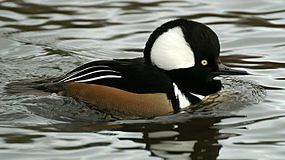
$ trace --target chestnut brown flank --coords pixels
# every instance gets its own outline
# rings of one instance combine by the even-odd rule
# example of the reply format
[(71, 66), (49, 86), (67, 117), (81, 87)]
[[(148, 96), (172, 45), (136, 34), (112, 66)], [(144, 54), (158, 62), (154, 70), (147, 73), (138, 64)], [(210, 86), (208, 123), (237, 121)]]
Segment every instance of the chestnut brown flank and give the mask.
[(111, 87), (93, 84), (78, 83), (74, 82), (70, 82), (65, 84), (63, 88), (63, 95), (72, 97), (88, 103), (94, 105), (97, 109), (111, 114), (115, 117), (121, 117), (119, 118), (130, 117), (135, 117), (148, 118), (166, 114), (173, 111), (171, 103), (167, 98), (166, 94), (162, 93), (146, 94), (137, 94)]

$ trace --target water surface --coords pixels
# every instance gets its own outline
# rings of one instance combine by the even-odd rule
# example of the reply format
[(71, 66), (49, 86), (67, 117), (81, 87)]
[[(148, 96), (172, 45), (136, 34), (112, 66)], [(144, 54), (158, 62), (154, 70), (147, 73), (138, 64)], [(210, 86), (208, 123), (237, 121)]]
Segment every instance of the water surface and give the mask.
[[(285, 107), (284, 92), (285, 86), (285, 31), (285, 5), (283, 0), (270, 1), (260, 0), (245, 1), (241, 0), (231, 1), (192, 0), (188, 1), (133, 0), (84, 0), (80, 1), (72, 0), (19, 0), (15, 1), (4, 0), (0, 2), (0, 141), (0, 151), (1, 159), (150, 159), (249, 159), (285, 159), (285, 131), (284, 126)], [(78, 117), (78, 113), (64, 110), (47, 113), (44, 107), (65, 108), (78, 106), (78, 102), (53, 95), (40, 97), (9, 95), (4, 92), (4, 87), (8, 82), (19, 79), (27, 79), (45, 76), (57, 76), (89, 61), (103, 59), (140, 57), (146, 41), (151, 31), (161, 24), (175, 18), (187, 18), (208, 24), (219, 36), (222, 49), (221, 54), (223, 62), (230, 66), (248, 71), (251, 75), (239, 78), (261, 85), (266, 89), (267, 95), (261, 103), (247, 105), (231, 111), (234, 116), (194, 118), (181, 121), (163, 123), (155, 121), (120, 121), (113, 123), (98, 122), (90, 117), (82, 104), (81, 120), (71, 122), (67, 117), (60, 115), (67, 112), (69, 116)]]

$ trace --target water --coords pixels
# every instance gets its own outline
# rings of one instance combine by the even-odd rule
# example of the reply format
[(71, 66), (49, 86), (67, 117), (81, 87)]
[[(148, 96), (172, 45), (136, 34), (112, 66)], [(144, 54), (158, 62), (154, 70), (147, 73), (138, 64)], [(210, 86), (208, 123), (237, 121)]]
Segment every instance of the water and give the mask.
[[(215, 2), (208, 0), (191, 1), (129, 0), (100, 0), (96, 1), (88, 0), (77, 1), (73, 0), (19, 0), (15, 1), (4, 0), (0, 2), (0, 140), (0, 151), (1, 159), (157, 159), (165, 158), (176, 159), (284, 159), (285, 139), (285, 104), (284, 97), (285, 81), (285, 38), (284, 1), (280, 0), (271, 1), (259, 0), (245, 1), (241, 0), (231, 1), (224, 0)], [(222, 61), (226, 64), (233, 67), (247, 70), (251, 75), (241, 78), (246, 81), (250, 81), (265, 87), (267, 94), (263, 101), (257, 104), (251, 104), (231, 111), (231, 114), (240, 116), (196, 117), (181, 121), (174, 121), (172, 116), (164, 118), (165, 122), (156, 119), (148, 121), (118, 121), (114, 123), (97, 122), (87, 114), (83, 115), (88, 119), (70, 122), (69, 118), (61, 117), (61, 111), (47, 112), (42, 104), (49, 104), (57, 109), (78, 106), (78, 102), (52, 95), (43, 97), (8, 95), (4, 91), (4, 86), (10, 81), (20, 79), (27, 79), (44, 76), (57, 76), (69, 71), (79, 65), (93, 60), (119, 58), (130, 58), (142, 56), (144, 45), (151, 31), (161, 24), (171, 19), (180, 17), (195, 20), (208, 24), (219, 36), (222, 49)], [(78, 117), (77, 113), (68, 112), (71, 116)], [(185, 118), (185, 113), (176, 117)], [(41, 110), (33, 110), (31, 106)], [(82, 112), (86, 113), (83, 105)]]

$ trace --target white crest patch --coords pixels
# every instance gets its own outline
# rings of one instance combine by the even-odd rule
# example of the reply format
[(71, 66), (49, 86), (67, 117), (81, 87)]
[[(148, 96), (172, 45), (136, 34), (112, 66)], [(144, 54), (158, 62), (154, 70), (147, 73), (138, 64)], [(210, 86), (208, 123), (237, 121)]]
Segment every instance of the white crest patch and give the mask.
[(185, 40), (184, 35), (181, 28), (179, 27), (175, 27), (173, 28), (168, 30), (158, 37), (154, 43), (151, 50), (151, 62), (158, 67), (165, 70), (171, 70), (176, 69), (193, 67), (195, 65), (195, 61), (194, 54), (191, 48), (187, 42)]

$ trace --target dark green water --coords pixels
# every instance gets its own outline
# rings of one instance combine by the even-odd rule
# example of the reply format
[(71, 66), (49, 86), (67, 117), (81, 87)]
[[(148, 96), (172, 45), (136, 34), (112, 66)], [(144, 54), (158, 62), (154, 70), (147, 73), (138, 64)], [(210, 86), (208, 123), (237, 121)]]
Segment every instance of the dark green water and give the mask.
[[(0, 7), (0, 159), (88, 159), (189, 159), (284, 159), (285, 155), (285, 95), (285, 3), (281, 0), (270, 1), (260, 0), (246, 1), (242, 0), (228, 1), (224, 0), (218, 1), (204, 0), (176, 1), (142, 0), (135, 1), (127, 0), (84, 0), (80, 1), (72, 0), (0, 0)], [(81, 104), (70, 99), (54, 95), (38, 97), (28, 96), (7, 95), (4, 91), (4, 87), (9, 81), (45, 76), (57, 76), (89, 61), (103, 59), (140, 57), (145, 43), (151, 31), (161, 24), (175, 18), (184, 18), (191, 19), (208, 24), (219, 36), (222, 49), (221, 55), (224, 63), (235, 68), (247, 70), (251, 75), (240, 78), (265, 87), (267, 94), (263, 101), (257, 104), (252, 104), (230, 110), (231, 114), (240, 116), (215, 117), (211, 116), (189, 118), (183, 114), (176, 116), (184, 121), (176, 121), (174, 116), (167, 117), (159, 121), (123, 121), (112, 123), (99, 123), (90, 118), (91, 112), (86, 111), (84, 107), (77, 109)], [(79, 120), (71, 123), (66, 114), (70, 117), (75, 117)], [(81, 113), (72, 112), (72, 107)]]

